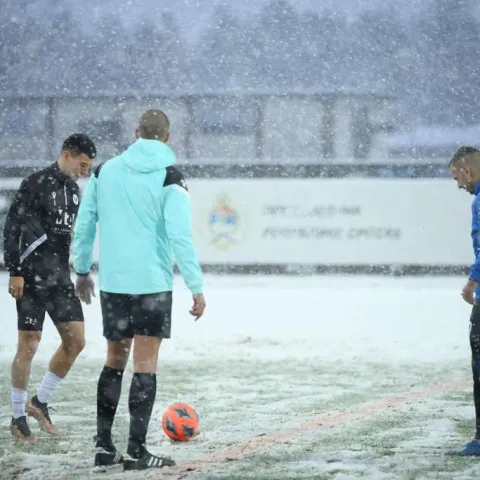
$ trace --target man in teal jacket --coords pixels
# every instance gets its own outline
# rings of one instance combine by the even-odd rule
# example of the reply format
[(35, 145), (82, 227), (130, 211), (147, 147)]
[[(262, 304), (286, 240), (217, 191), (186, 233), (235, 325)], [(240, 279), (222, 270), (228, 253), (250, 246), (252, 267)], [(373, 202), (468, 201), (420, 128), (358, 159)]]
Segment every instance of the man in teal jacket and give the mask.
[[(172, 250), (186, 285), (193, 294), (193, 306), (189, 313), (198, 319), (203, 315), (205, 304), (203, 293), (203, 275), (197, 259), (192, 237), (189, 193), (183, 175), (173, 166), (176, 160), (173, 152), (166, 144), (169, 138), (169, 119), (160, 110), (148, 110), (142, 116), (136, 131), (137, 141), (120, 155), (98, 166), (94, 171), (84, 192), (74, 230), (74, 268), (77, 275), (77, 294), (84, 303), (90, 304), (94, 285), (89, 273), (92, 265), (93, 247), (98, 222), (100, 252), (99, 265), (100, 297), (103, 320), (103, 329), (108, 345), (107, 360), (98, 382), (97, 401), (97, 440), (95, 466), (123, 463), (125, 469), (140, 469), (175, 465), (171, 459), (152, 455), (145, 446), (148, 427), (156, 393), (156, 366), (161, 339), (170, 337), (173, 278)], [(118, 453), (112, 441), (111, 430), (121, 391), (122, 376), (127, 363), (133, 338), (134, 338), (134, 372), (129, 395), (130, 429), (128, 447), (129, 460)]]

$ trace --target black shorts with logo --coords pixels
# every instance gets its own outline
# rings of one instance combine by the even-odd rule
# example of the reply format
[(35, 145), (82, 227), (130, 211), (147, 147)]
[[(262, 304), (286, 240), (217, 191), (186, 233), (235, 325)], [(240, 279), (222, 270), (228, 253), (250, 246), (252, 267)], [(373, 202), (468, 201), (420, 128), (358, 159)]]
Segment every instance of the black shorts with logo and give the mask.
[(163, 292), (137, 295), (112, 293), (101, 291), (100, 294), (103, 322), (103, 332), (105, 339), (113, 341), (119, 341), (126, 338), (133, 338), (134, 335), (140, 335), (165, 338), (170, 338), (171, 330), (172, 292)]
[(84, 321), (83, 313), (80, 301), (76, 295), (74, 286), (71, 282), (65, 285), (49, 286), (41, 286), (43, 284), (25, 283), (22, 297), (16, 302), (18, 321), (18, 330), (37, 331), (42, 331), (46, 312), (50, 317), (55, 326), (60, 323), (76, 321)]

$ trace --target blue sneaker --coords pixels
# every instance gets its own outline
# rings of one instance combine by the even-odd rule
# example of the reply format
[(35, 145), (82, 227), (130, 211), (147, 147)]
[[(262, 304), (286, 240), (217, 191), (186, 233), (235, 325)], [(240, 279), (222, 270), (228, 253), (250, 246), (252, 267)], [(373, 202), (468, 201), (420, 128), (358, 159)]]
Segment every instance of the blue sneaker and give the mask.
[(463, 447), (463, 449), (456, 451), (452, 451), (446, 452), (446, 455), (469, 456), (480, 456), (480, 440), (473, 440), (469, 442)]

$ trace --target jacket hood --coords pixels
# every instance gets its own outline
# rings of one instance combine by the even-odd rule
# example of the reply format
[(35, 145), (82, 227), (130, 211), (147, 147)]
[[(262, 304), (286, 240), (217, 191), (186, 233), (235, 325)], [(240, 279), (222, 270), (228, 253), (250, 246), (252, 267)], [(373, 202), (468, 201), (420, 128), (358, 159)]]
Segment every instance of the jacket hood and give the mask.
[(176, 163), (176, 158), (173, 152), (165, 143), (155, 140), (144, 139), (140, 138), (135, 141), (122, 155), (124, 161), (130, 169), (143, 173), (147, 173), (163, 169)]

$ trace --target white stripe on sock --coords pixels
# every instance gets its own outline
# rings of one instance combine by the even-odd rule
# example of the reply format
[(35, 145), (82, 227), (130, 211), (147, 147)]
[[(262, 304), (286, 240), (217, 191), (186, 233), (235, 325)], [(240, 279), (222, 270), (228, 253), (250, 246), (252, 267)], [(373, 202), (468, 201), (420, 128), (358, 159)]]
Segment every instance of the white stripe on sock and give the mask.
[(49, 403), (49, 402), (55, 393), (61, 382), (62, 378), (51, 372), (47, 371), (44, 376), (42, 380), (38, 390), (37, 395), (38, 400), (42, 403)]
[(27, 391), (13, 388), (11, 394), (11, 398), (13, 413), (13, 418), (17, 419), (23, 416), (26, 416), (25, 408), (27, 400)]

